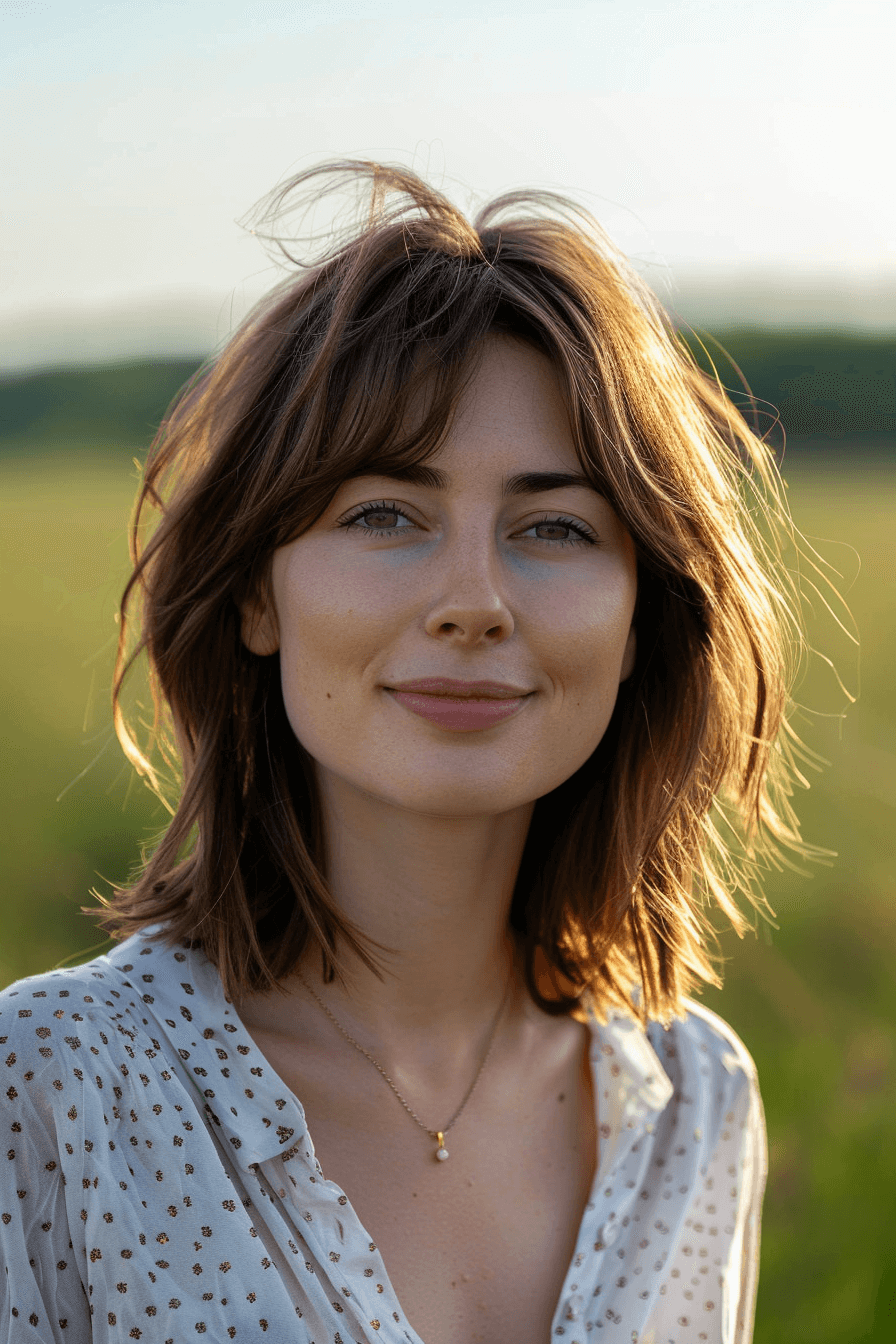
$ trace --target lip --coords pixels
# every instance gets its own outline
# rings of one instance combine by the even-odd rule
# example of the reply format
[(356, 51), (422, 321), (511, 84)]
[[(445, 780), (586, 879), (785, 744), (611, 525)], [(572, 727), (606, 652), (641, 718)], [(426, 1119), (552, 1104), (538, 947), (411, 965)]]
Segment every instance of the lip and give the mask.
[(465, 681), (443, 677), (426, 677), (389, 685), (385, 689), (401, 692), (408, 692), (454, 699), (478, 699), (509, 700), (527, 696), (533, 693), (523, 688), (490, 680)]
[(485, 695), (441, 695), (413, 690), (385, 688), (390, 697), (404, 709), (445, 729), (460, 732), (471, 732), (489, 728), (516, 715), (528, 702), (532, 694), (499, 697), (492, 693)]

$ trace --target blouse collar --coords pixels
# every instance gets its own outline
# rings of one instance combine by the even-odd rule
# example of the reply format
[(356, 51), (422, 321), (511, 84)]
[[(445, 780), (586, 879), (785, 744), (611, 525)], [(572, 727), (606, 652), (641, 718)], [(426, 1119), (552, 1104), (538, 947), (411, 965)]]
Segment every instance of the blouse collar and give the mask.
[[(181, 1058), (183, 1070), (197, 1092), (199, 1104), (231, 1147), (234, 1162), (244, 1170), (287, 1152), (301, 1155), (317, 1166), (303, 1108), (261, 1054), (224, 992), (217, 970), (202, 951), (151, 938), (165, 927), (156, 923), (113, 948), (103, 959), (121, 976), (123, 985), (136, 991), (157, 1028)], [(675, 1090), (643, 1028), (634, 1017), (611, 1010), (604, 1025), (590, 1007), (587, 1020), (592, 1034), (591, 1057), (602, 1138), (634, 1129), (650, 1131)]]
[(235, 1165), (247, 1169), (309, 1140), (304, 1111), (261, 1054), (226, 997), (216, 968), (203, 952), (150, 937), (163, 931), (164, 924), (150, 925), (116, 947), (105, 958), (124, 978), (124, 984), (137, 991), (153, 1024), (181, 1058), (182, 1070), (198, 1094), (197, 1102), (230, 1145)]

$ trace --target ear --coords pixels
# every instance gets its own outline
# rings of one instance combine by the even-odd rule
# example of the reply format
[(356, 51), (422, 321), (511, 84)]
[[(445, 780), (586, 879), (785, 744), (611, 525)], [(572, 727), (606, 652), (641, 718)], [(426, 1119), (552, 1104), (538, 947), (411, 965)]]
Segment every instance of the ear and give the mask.
[(628, 636), (624, 652), (620, 674), (620, 684), (631, 676), (634, 669), (636, 658), (636, 633), (634, 624), (632, 624)]
[(241, 638), (245, 647), (258, 656), (267, 656), (278, 651), (280, 646), (279, 629), (273, 602), (267, 596), (257, 595), (245, 599), (238, 604), (241, 615)]

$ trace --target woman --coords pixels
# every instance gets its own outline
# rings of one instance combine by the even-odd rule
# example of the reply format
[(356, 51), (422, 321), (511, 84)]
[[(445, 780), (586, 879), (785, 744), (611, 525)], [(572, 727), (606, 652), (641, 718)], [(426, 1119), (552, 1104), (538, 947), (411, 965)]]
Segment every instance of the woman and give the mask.
[[(162, 777), (127, 729), (119, 703), (131, 606), (137, 596), (157, 704), (156, 742), (184, 771), (171, 823), (136, 880), (108, 903), (103, 925), (123, 942), (93, 963), (20, 981), (0, 996), (8, 1159), (0, 1187), (4, 1341), (247, 1339), (517, 1344), (750, 1340), (767, 1150), (754, 1062), (734, 1031), (686, 994), (702, 982), (721, 983), (706, 952), (706, 905), (716, 901), (741, 934), (747, 925), (731, 897), (773, 845), (800, 843), (786, 800), (790, 771), (784, 715), (787, 595), (768, 560), (780, 514), (769, 455), (716, 383), (699, 373), (653, 302), (590, 220), (560, 197), (518, 193), (487, 206), (473, 224), (411, 172), (340, 162), (301, 175), (274, 201), (277, 213), (309, 182), (370, 185), (367, 220), (260, 306), (176, 404), (150, 453), (133, 528), (135, 569), (124, 597), (115, 713), (125, 751), (158, 789)], [(740, 868), (725, 837), (739, 828), (744, 844)], [(764, 481), (766, 533), (752, 522)], [(162, 517), (145, 543), (145, 508)]]

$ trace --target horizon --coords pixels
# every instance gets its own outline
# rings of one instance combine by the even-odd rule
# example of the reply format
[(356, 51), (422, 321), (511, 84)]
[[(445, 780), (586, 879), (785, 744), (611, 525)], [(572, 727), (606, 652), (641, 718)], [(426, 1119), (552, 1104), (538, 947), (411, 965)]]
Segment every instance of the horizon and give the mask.
[[(263, 291), (220, 300), (212, 293), (140, 295), (130, 301), (0, 314), (0, 379), (48, 371), (145, 360), (203, 359), (221, 347)], [(783, 330), (883, 338), (896, 333), (896, 273), (875, 285), (857, 284), (851, 276), (798, 277), (770, 273), (746, 276), (697, 275), (683, 279), (673, 289), (670, 276), (666, 289), (646, 275), (664, 306), (675, 320), (713, 333), (748, 328), (777, 332)]]

